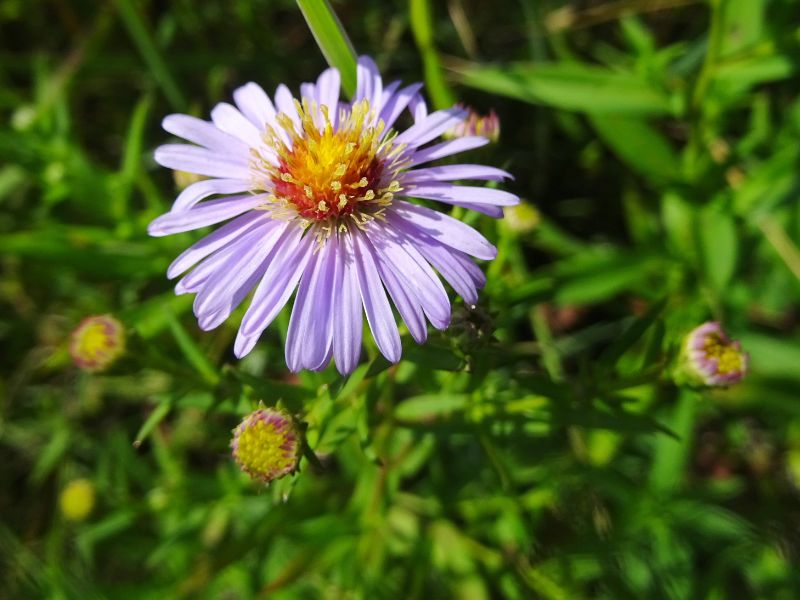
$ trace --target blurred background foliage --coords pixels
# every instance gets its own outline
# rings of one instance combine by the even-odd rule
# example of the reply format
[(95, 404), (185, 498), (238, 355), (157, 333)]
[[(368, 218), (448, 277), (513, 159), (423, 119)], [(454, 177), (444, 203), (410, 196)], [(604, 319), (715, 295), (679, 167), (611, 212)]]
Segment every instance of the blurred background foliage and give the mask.
[[(0, 522), (0, 598), (295, 598), (792, 599), (800, 597), (800, 328), (798, 324), (800, 213), (800, 0), (479, 0), (333, 2), (358, 52), (373, 54), (387, 77), (425, 81), (433, 105), (465, 102), (483, 113), (496, 109), (502, 123), (501, 142), (475, 158), (506, 168), (517, 176), (510, 187), (529, 203), (502, 222), (460, 214), (500, 246), (480, 306), (454, 305), (454, 325), (420, 348), (404, 335), (404, 360), (390, 368), (368, 344), (365, 363), (345, 381), (333, 371), (287, 375), (282, 346), (288, 314), (241, 363), (230, 352), (239, 316), (210, 334), (198, 331), (188, 297), (175, 297), (164, 268), (196, 235), (147, 239), (145, 225), (170, 205), (177, 185), (152, 159), (152, 149), (168, 137), (158, 126), (163, 114), (180, 111), (203, 116), (238, 85), (253, 79), (269, 90), (313, 79), (326, 66), (295, 4), (287, 0), (136, 1), (3, 0), (0, 4)], [(259, 402), (284, 406), (303, 419), (318, 465), (302, 460), (300, 473), (263, 488), (239, 473), (228, 454), (229, 431)], [(751, 374), (739, 387), (713, 392), (682, 389), (670, 382), (671, 361), (684, 333), (709, 318), (721, 320), (751, 354)], [(76, 370), (67, 351), (68, 335), (86, 314), (114, 313), (128, 328), (128, 352), (107, 373), (92, 375)]]

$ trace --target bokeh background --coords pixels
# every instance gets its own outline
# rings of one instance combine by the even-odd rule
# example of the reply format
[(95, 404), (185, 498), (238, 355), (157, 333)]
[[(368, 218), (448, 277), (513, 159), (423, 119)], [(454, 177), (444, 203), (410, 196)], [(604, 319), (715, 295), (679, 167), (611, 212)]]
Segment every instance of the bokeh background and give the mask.
[[(498, 112), (502, 139), (472, 158), (510, 170), (516, 178), (508, 187), (527, 202), (504, 221), (462, 215), (500, 247), (479, 307), (454, 303), (454, 326), (419, 348), (404, 334), (404, 359), (397, 367), (384, 363), (368, 339), (363, 366), (345, 381), (335, 372), (287, 374), (282, 346), (289, 314), (283, 314), (251, 355), (238, 362), (230, 351), (241, 311), (214, 333), (199, 332), (188, 296), (175, 297), (165, 267), (197, 234), (148, 239), (146, 223), (168, 208), (181, 182), (153, 162), (152, 150), (169, 138), (158, 124), (171, 111), (203, 116), (246, 80), (272, 91), (282, 81), (295, 90), (327, 66), (295, 4), (287, 0), (136, 1), (2, 0), (0, 15), (0, 597), (12, 599), (316, 598), (779, 599), (800, 598), (800, 330), (798, 316), (800, 265), (800, 3), (796, 0), (441, 0), (332, 2), (357, 50), (374, 56), (387, 78), (424, 82), (434, 106), (463, 102), (482, 113)], [(227, 452), (231, 430), (259, 401), (288, 408), (304, 422), (318, 465), (302, 460), (299, 473), (265, 487), (240, 474)], [(743, 383), (726, 390), (690, 390), (671, 381), (676, 351), (685, 332), (709, 319), (720, 320), (751, 355), (751, 372)], [(90, 375), (74, 366), (67, 349), (70, 332), (89, 314), (114, 314), (127, 327), (127, 353), (106, 372)]]

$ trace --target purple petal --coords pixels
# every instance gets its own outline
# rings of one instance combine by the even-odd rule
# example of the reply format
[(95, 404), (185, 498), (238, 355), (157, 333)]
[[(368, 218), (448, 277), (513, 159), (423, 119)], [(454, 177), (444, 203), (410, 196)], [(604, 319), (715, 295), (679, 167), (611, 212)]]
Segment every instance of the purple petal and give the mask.
[(493, 167), (474, 164), (461, 164), (459, 165), (446, 165), (413, 170), (403, 173), (401, 184), (414, 183), (422, 184), (430, 182), (461, 180), (483, 180), (500, 181), (506, 178), (513, 179), (511, 174), (503, 170)]
[(214, 107), (211, 113), (212, 120), (218, 128), (234, 136), (244, 142), (249, 148), (255, 148), (262, 145), (262, 138), (258, 128), (237, 109), (233, 105), (226, 103), (220, 103)]
[(198, 318), (198, 324), (201, 329), (205, 331), (211, 330), (217, 327), (230, 317), (231, 313), (239, 306), (259, 280), (267, 267), (267, 258), (258, 265), (254, 269), (250, 275), (229, 297), (227, 302), (218, 311), (205, 313)]
[(386, 124), (384, 117), (388, 103), (394, 99), (396, 91), (402, 83), (399, 81), (393, 81), (384, 87), (380, 98), (377, 105), (372, 109), (376, 111), (379, 120), (384, 120), (385, 131), (389, 130), (390, 126)]
[(327, 106), (329, 119), (333, 127), (336, 128), (338, 120), (338, 103), (340, 95), (340, 74), (337, 68), (329, 68), (324, 71), (317, 80), (317, 91), (318, 101), (321, 106)]
[(226, 246), (233, 241), (240, 239), (243, 235), (270, 218), (268, 213), (261, 211), (253, 211), (236, 218), (198, 241), (178, 256), (167, 269), (167, 277), (173, 279), (207, 256)]
[(421, 82), (407, 86), (389, 98), (384, 105), (381, 112), (380, 118), (384, 120), (386, 129), (392, 127), (403, 111), (409, 104), (411, 100), (418, 92), (422, 86)]
[(163, 118), (162, 125), (164, 130), (186, 140), (218, 152), (242, 155), (247, 155), (248, 147), (235, 137), (219, 129), (212, 123), (192, 116), (180, 114), (173, 114)]
[(167, 213), (152, 221), (148, 227), (148, 232), (151, 236), (159, 237), (191, 230), (210, 225), (227, 220), (245, 212), (251, 210), (268, 202), (269, 194), (261, 194), (259, 195), (250, 195), (232, 196), (217, 200), (208, 201), (188, 211)]
[(427, 328), (423, 310), (418, 301), (409, 295), (407, 284), (400, 281), (392, 269), (388, 266), (382, 257), (378, 265), (380, 275), (401, 317), (405, 323), (413, 339), (421, 345), (427, 338)]
[(457, 108), (451, 108), (434, 112), (416, 123), (397, 137), (394, 142), (396, 144), (405, 144), (412, 148), (420, 146), (434, 139), (461, 122), (467, 114), (465, 110)]
[(477, 136), (470, 136), (442, 142), (414, 152), (410, 157), (412, 166), (414, 166), (480, 147), (489, 143), (488, 138)]
[(408, 227), (421, 231), (437, 241), (477, 258), (491, 260), (496, 256), (497, 250), (488, 240), (473, 228), (458, 220), (444, 214), (425, 207), (412, 204), (398, 199), (387, 213), (387, 219), (395, 218), (395, 224), (401, 221)]
[(224, 194), (239, 193), (247, 191), (252, 187), (252, 183), (248, 181), (233, 179), (211, 179), (194, 183), (185, 188), (176, 199), (171, 209), (171, 212), (178, 212), (190, 209), (198, 203), (210, 196), (217, 194)]
[(409, 241), (407, 237), (399, 235), (395, 232), (391, 232), (374, 221), (365, 234), (369, 239), (376, 251), (377, 256), (389, 266), (402, 284), (406, 286), (407, 292), (420, 303), (431, 322), (439, 329), (444, 329), (449, 325), (450, 315), (450, 303), (446, 292), (438, 277), (424, 258)]
[(353, 244), (349, 235), (345, 234), (340, 238), (337, 261), (338, 272), (333, 293), (333, 299), (335, 306), (333, 320), (333, 354), (337, 368), (342, 375), (347, 375), (357, 367), (361, 353), (363, 326), (362, 309), (358, 281), (358, 277), (354, 262)]
[(478, 268), (464, 254), (440, 244), (432, 240), (424, 240), (417, 238), (417, 246), (422, 255), (435, 267), (448, 282), (456, 292), (460, 296), (469, 304), (477, 304), (478, 296), (474, 272), (467, 265)]
[(409, 103), (409, 109), (414, 119), (415, 123), (422, 121), (428, 116), (428, 111), (426, 103), (423, 97), (420, 93), (415, 93), (412, 97)]
[(476, 204), (465, 202), (458, 202), (454, 201), (449, 203), (455, 206), (459, 206), (469, 210), (472, 210), (496, 219), (501, 219), (504, 215), (502, 207), (482, 204)]
[(199, 318), (204, 314), (218, 312), (229, 299), (235, 291), (239, 289), (262, 263), (268, 255), (286, 228), (287, 223), (273, 220), (262, 225), (255, 231), (247, 236), (251, 241), (228, 261), (225, 269), (218, 272), (212, 277), (197, 296), (194, 302), (194, 312)]
[(379, 71), (373, 60), (367, 56), (361, 56), (358, 58), (357, 73), (357, 85), (356, 92), (353, 99), (353, 103), (366, 99), (369, 103), (371, 109), (378, 111), (380, 110), (379, 104), (382, 98), (382, 79)]
[(303, 229), (297, 226), (290, 226), (280, 243), (275, 248), (275, 259), (270, 264), (254, 294), (252, 301), (244, 317), (234, 345), (234, 354), (240, 358), (249, 353), (263, 332), (275, 318), (291, 296), (313, 253), (314, 235), (303, 235)]
[(175, 291), (176, 295), (200, 292), (207, 283), (217, 272), (226, 270), (228, 262), (234, 259), (236, 255), (251, 245), (254, 235), (258, 234), (258, 230), (252, 229), (215, 253), (195, 267), (191, 272), (186, 275), (176, 284)]
[(397, 326), (377, 269), (374, 251), (368, 239), (355, 228), (352, 232), (354, 247), (354, 257), (358, 278), (360, 292), (369, 325), (379, 350), (389, 361), (394, 363), (399, 361), (401, 354), (401, 344)]
[(275, 107), (269, 97), (261, 87), (257, 83), (250, 82), (235, 90), (233, 94), (236, 103), (238, 107), (247, 119), (261, 132), (266, 131), (266, 125), (270, 125), (274, 126), (276, 113)]
[(154, 154), (155, 161), (165, 167), (211, 177), (248, 180), (251, 176), (249, 165), (249, 154), (224, 154), (196, 146), (181, 144), (167, 144), (157, 148)]
[(433, 183), (425, 185), (412, 185), (402, 191), (404, 195), (452, 204), (459, 203), (480, 204), (496, 206), (512, 206), (519, 203), (519, 198), (513, 194), (502, 190), (485, 187), (471, 186), (462, 186), (446, 183)]
[(322, 249), (315, 253), (301, 279), (291, 316), (287, 336), (285, 352), (287, 366), (294, 373), (304, 368), (313, 369), (321, 367), (331, 345), (333, 328), (331, 314), (334, 267), (337, 252), (336, 237), (331, 237), (326, 242)]
[(309, 102), (318, 102), (316, 85), (312, 83), (306, 83), (308, 82), (300, 84), (300, 93), (301, 99), (305, 99)]
[(275, 96), (275, 104), (278, 112), (286, 114), (294, 124), (295, 128), (300, 128), (300, 120), (294, 102), (294, 98), (289, 90), (285, 85), (281, 84), (277, 88)]

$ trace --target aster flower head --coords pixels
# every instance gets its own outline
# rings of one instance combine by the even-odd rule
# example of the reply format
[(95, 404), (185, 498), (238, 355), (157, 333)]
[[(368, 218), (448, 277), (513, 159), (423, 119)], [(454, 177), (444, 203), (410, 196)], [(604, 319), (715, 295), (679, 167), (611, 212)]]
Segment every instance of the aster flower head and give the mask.
[(297, 467), (301, 451), (300, 435), (290, 415), (272, 408), (263, 408), (250, 413), (233, 431), (234, 436), (231, 442), (232, 455), (241, 469), (253, 478), (266, 483), (294, 472)]
[(91, 372), (103, 371), (125, 351), (125, 337), (123, 325), (111, 315), (96, 315), (86, 317), (72, 333), (70, 337), (69, 352), (78, 368)]
[[(333, 358), (340, 373), (347, 374), (357, 366), (361, 350), (364, 314), (379, 350), (391, 363), (400, 360), (400, 338), (390, 300), (418, 344), (427, 338), (427, 321), (440, 330), (449, 326), (450, 302), (439, 274), (471, 305), (486, 280), (471, 258), (493, 259), (497, 250), (477, 231), (446, 214), (410, 201), (413, 197), (462, 207), (500, 218), (503, 206), (515, 205), (519, 198), (502, 190), (452, 183), (459, 180), (501, 180), (511, 175), (493, 167), (463, 163), (432, 167), (426, 163), (487, 144), (487, 138), (474, 135), (437, 143), (431, 143), (466, 117), (466, 111), (456, 108), (429, 113), (420, 93), (421, 85), (384, 84), (372, 59), (361, 57), (358, 64), (357, 92), (351, 102), (340, 100), (340, 77), (337, 69), (326, 69), (314, 83), (301, 84), (299, 100), (280, 84), (272, 100), (257, 83), (249, 83), (234, 91), (235, 106), (222, 102), (211, 111), (211, 122), (184, 115), (169, 115), (162, 124), (167, 131), (196, 144), (169, 144), (158, 148), (154, 156), (160, 165), (209, 177), (182, 190), (170, 211), (149, 224), (150, 235), (161, 236), (228, 222), (186, 250), (170, 265), (168, 276), (174, 278), (191, 269), (177, 284), (176, 293), (195, 293), (194, 311), (202, 329), (217, 328), (254, 289), (234, 345), (235, 355), (246, 356), (289, 299), (295, 295), (286, 343), (286, 362), (291, 371), (324, 369)], [(406, 130), (398, 126), (404, 118), (412, 123)]]
[(747, 371), (749, 357), (747, 353), (743, 352), (739, 341), (731, 340), (718, 322), (707, 322), (692, 330), (684, 340), (679, 370), (681, 374), (691, 384), (707, 386), (728, 386), (738, 382), (744, 377)]

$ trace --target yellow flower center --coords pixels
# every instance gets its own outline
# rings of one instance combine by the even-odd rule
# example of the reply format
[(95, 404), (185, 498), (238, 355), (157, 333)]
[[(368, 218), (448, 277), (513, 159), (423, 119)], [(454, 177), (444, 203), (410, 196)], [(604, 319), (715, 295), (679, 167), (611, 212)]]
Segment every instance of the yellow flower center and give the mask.
[(308, 222), (337, 222), (341, 227), (349, 218), (359, 226), (381, 215), (385, 207), (391, 204), (394, 194), (401, 189), (395, 176), (403, 166), (402, 145), (393, 145), (394, 133), (384, 136), (384, 122), (379, 120), (376, 124), (367, 99), (357, 102), (350, 112), (341, 109), (335, 125), (331, 122), (329, 108), (303, 99), (303, 103), (295, 101), (300, 122), (298, 128), (290, 117), (282, 113), (276, 119), (288, 136), (288, 142), (270, 126), (265, 136), (267, 151), (254, 150), (253, 168), (260, 188), (271, 191), (272, 210), (283, 208), (288, 216), (298, 216)]
[(710, 333), (705, 338), (703, 348), (707, 358), (717, 360), (717, 373), (721, 375), (725, 375), (743, 370), (744, 366), (744, 361), (742, 352), (731, 343), (723, 339), (717, 333)]
[(244, 471), (253, 477), (267, 482), (292, 472), (297, 464), (299, 445), (290, 418), (280, 412), (269, 410), (259, 410), (250, 415), (237, 429), (232, 443), (234, 458)]

